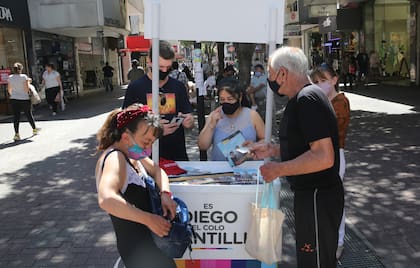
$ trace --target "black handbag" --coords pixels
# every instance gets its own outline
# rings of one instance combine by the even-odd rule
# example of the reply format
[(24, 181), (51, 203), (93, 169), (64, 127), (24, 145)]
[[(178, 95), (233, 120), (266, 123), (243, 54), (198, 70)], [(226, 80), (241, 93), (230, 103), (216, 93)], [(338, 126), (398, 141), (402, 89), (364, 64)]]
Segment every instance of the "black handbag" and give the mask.
[[(189, 224), (189, 213), (186, 204), (180, 199), (173, 196), (173, 200), (177, 203), (176, 214), (175, 218), (171, 222), (172, 225), (168, 235), (163, 237), (160, 237), (152, 232), (152, 237), (157, 247), (169, 257), (172, 258), (181, 258), (188, 247), (191, 250), (193, 231), (191, 224)], [(160, 192), (157, 186), (151, 178), (146, 178), (146, 186), (149, 192), (152, 210), (152, 213), (163, 216), (163, 209), (162, 209)]]

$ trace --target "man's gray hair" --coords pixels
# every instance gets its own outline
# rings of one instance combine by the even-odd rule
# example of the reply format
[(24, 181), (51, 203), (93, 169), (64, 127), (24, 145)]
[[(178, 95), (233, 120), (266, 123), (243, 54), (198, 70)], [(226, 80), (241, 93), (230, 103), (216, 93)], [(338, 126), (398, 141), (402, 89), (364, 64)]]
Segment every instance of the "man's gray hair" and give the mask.
[(295, 47), (284, 46), (279, 48), (270, 56), (271, 60), (270, 63), (270, 67), (276, 71), (283, 67), (292, 72), (298, 75), (307, 76), (309, 68), (308, 60), (302, 49)]

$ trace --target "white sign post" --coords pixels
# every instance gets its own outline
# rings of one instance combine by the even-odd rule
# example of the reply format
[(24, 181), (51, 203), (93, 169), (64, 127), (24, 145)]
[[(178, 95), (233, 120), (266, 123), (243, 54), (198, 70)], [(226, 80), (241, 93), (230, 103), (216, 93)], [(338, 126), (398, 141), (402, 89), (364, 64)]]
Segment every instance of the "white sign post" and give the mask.
[[(160, 19), (160, 5), (159, 1), (154, 1), (151, 9), (153, 16), (153, 22), (151, 23), (152, 29), (151, 35), (152, 41), (152, 70), (154, 70), (152, 73), (152, 109), (155, 114), (159, 115), (159, 108), (158, 104), (159, 96), (159, 51)], [(152, 150), (152, 155), (154, 163), (159, 164), (159, 140), (156, 140), (153, 145)]]

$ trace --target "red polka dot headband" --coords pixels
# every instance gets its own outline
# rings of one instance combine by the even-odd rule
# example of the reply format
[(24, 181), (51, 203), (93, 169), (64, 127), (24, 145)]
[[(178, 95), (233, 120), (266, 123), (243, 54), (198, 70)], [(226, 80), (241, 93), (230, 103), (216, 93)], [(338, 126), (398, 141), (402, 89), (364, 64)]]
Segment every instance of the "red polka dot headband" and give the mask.
[(147, 105), (138, 106), (138, 108), (136, 109), (130, 109), (128, 110), (126, 109), (122, 111), (117, 114), (117, 129), (121, 129), (128, 125), (128, 124), (139, 116), (144, 116), (148, 114), (151, 110)]

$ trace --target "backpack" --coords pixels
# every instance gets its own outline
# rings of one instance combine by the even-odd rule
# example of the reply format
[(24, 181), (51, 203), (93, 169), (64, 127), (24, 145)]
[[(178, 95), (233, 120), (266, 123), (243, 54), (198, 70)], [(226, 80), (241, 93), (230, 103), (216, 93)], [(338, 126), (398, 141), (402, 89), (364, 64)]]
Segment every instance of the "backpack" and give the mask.
[[(189, 214), (187, 206), (182, 200), (177, 197), (173, 197), (173, 200), (177, 203), (176, 214), (175, 218), (171, 222), (172, 225), (168, 236), (160, 237), (152, 232), (152, 237), (157, 247), (169, 257), (172, 258), (181, 258), (188, 247), (191, 250), (193, 230), (191, 224), (189, 224)], [(149, 193), (151, 202), (152, 209), (152, 213), (163, 216), (163, 211), (161, 203), (160, 191), (154, 181), (149, 177), (146, 181), (146, 187)]]

